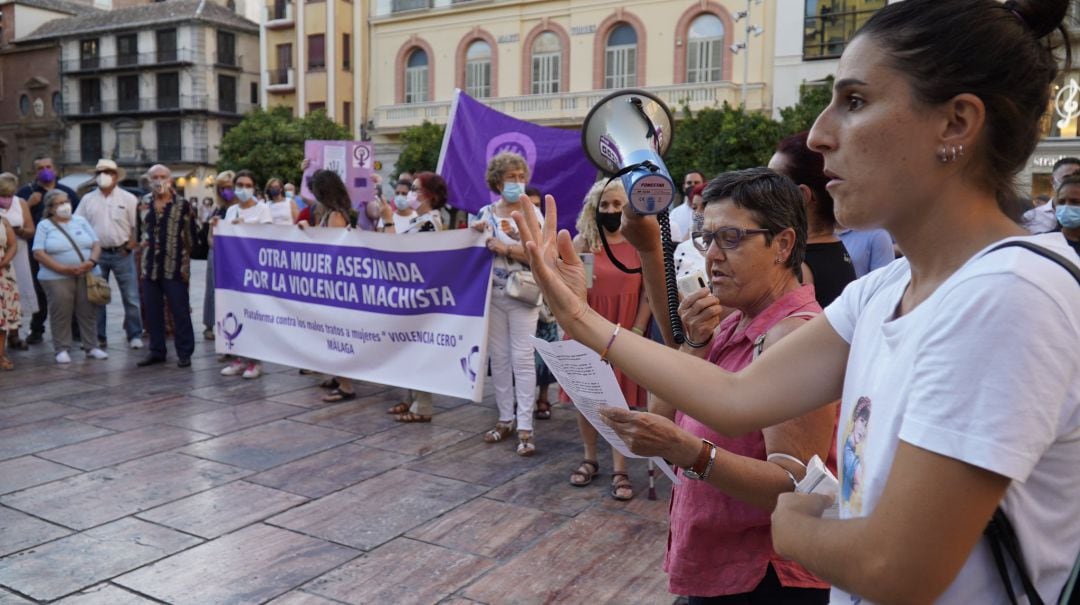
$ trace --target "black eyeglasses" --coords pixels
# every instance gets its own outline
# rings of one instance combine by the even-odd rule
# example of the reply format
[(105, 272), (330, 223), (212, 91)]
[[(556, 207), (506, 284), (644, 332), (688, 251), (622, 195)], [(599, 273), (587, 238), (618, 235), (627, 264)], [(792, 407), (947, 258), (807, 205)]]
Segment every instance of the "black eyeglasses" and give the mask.
[(722, 227), (714, 231), (693, 231), (691, 236), (694, 247), (704, 254), (714, 242), (722, 249), (736, 249), (745, 237), (749, 235), (772, 233), (767, 229), (745, 229), (734, 227)]

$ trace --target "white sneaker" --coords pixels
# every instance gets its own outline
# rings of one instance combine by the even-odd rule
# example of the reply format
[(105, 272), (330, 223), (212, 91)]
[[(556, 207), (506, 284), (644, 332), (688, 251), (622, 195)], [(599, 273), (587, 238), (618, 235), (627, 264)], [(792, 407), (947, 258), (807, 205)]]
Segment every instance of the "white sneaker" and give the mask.
[(71, 359), (69, 353), (66, 351), (61, 351), (55, 355), (55, 359), (56, 363), (61, 364), (71, 364)]
[(253, 379), (257, 378), (261, 376), (261, 364), (255, 363), (249, 363), (246, 368), (242, 375), (243, 378), (248, 379)]
[(98, 360), (104, 360), (109, 358), (108, 353), (103, 350), (99, 348), (93, 348), (87, 352), (87, 357), (92, 358)]
[(144, 343), (142, 339), (137, 337), (133, 339), (129, 343), (131, 349), (141, 349), (144, 347)]
[(245, 371), (245, 363), (240, 360), (234, 360), (232, 363), (221, 370), (220, 374), (224, 376), (234, 376), (239, 375)]

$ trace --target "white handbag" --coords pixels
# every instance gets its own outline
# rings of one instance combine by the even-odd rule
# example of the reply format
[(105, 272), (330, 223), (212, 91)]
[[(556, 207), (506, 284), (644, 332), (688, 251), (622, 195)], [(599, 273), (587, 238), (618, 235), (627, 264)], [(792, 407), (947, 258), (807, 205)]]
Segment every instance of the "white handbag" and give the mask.
[(508, 277), (505, 291), (509, 297), (524, 303), (536, 306), (540, 305), (543, 301), (541, 291), (531, 271), (523, 270), (517, 270), (510, 273)]

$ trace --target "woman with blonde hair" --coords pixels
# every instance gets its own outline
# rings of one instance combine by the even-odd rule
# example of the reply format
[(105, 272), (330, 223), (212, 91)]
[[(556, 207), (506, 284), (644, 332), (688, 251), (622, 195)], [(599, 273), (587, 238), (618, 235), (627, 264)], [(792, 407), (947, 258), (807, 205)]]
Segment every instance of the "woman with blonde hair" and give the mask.
[[(621, 233), (622, 208), (629, 202), (622, 184), (618, 179), (609, 181), (605, 179), (594, 184), (587, 195), (576, 224), (578, 233), (574, 240), (574, 250), (578, 253), (594, 254), (593, 282), (587, 293), (589, 307), (608, 320), (619, 323), (640, 336), (648, 326), (651, 316), (647, 299), (642, 288), (641, 273), (626, 274), (613, 263), (601, 241), (601, 228), (615, 258), (627, 267), (636, 267), (640, 265), (636, 251)], [(580, 487), (589, 484), (599, 470), (597, 451), (598, 432), (582, 415), (577, 414), (578, 428), (584, 444), (584, 458), (578, 468), (571, 473), (570, 484)], [(613, 465), (611, 495), (615, 500), (630, 500), (634, 495), (626, 469), (626, 458), (612, 449)], [(632, 408), (645, 409), (647, 393), (621, 372), (616, 369), (616, 377), (628, 405)]]

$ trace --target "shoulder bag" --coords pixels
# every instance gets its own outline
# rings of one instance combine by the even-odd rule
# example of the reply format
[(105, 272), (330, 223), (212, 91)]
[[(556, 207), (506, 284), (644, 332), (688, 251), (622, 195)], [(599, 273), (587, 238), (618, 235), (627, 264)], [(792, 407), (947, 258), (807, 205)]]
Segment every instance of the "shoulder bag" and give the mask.
[[(527, 264), (518, 263), (523, 267), (509, 272), (505, 289), (507, 296), (520, 302), (533, 306), (539, 306), (543, 303), (542, 292)], [(493, 234), (498, 232), (499, 227), (495, 219), (494, 208), (490, 205), (483, 208), (481, 212), (487, 214), (488, 221), (492, 224)]]
[[(105, 306), (109, 304), (111, 300), (111, 288), (106, 280), (90, 271), (82, 274), (86, 285), (88, 299), (92, 304)], [(49, 220), (70, 242), (82, 262), (86, 261), (79, 247), (72, 237), (61, 227), (54, 221)]]

